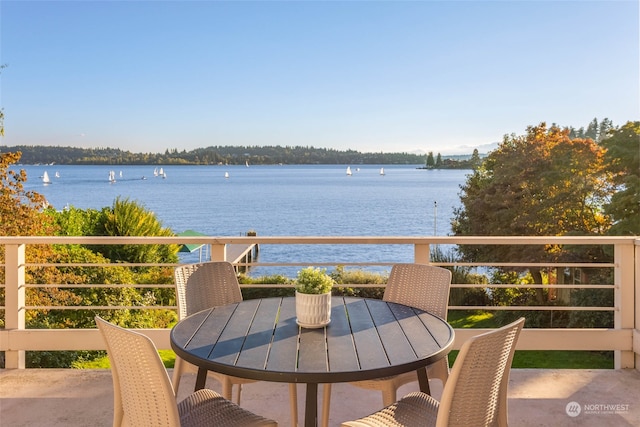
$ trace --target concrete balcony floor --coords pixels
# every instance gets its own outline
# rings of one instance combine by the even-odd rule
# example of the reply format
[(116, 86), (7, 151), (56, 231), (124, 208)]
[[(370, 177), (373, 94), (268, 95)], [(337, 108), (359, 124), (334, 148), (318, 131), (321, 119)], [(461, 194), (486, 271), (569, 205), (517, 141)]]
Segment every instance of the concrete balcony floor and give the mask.
[[(513, 369), (511, 375), (509, 394), (509, 420), (511, 426), (640, 426), (640, 372), (633, 370), (553, 370)], [(25, 370), (0, 370), (0, 426), (20, 427), (55, 426), (110, 426), (112, 422), (112, 386), (110, 370), (29, 369)], [(243, 386), (242, 406), (262, 415), (276, 419), (282, 427), (291, 426), (289, 410), (287, 385), (278, 383), (254, 383)], [(357, 418), (379, 409), (381, 405), (381, 393), (364, 390), (345, 384), (334, 384), (329, 426), (339, 426), (341, 421)], [(194, 375), (188, 375), (183, 380), (178, 398), (193, 389)], [(568, 416), (566, 408), (572, 401), (579, 404), (582, 413), (574, 417)], [(299, 408), (301, 423), (304, 409), (304, 386), (299, 386)], [(439, 398), (442, 389), (439, 381), (433, 381), (432, 388), (433, 395)], [(416, 389), (418, 385), (410, 384), (400, 389), (399, 396)], [(219, 391), (218, 384), (211, 378), (206, 386)]]

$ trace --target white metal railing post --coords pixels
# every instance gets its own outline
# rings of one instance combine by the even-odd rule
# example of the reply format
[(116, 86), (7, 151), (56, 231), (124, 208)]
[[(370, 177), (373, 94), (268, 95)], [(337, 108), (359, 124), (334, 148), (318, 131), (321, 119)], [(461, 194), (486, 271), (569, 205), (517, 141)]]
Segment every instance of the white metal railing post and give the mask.
[(430, 261), (430, 244), (422, 244), (416, 243), (414, 246), (414, 261), (417, 263), (428, 264)]
[(226, 244), (222, 243), (224, 244), (212, 244), (210, 245), (211, 261), (226, 261)]
[[(5, 247), (5, 330), (25, 330), (25, 325), (25, 244), (7, 244)], [(9, 369), (25, 369), (25, 350), (7, 350), (5, 353), (5, 367)]]
[[(614, 312), (614, 329), (626, 329), (633, 330), (635, 326), (635, 309), (634, 250), (634, 245), (618, 244), (614, 246), (614, 281), (615, 289), (614, 304), (616, 308)], [(615, 369), (628, 368), (634, 368), (635, 364), (635, 355), (633, 351), (615, 351), (614, 356), (614, 365)]]

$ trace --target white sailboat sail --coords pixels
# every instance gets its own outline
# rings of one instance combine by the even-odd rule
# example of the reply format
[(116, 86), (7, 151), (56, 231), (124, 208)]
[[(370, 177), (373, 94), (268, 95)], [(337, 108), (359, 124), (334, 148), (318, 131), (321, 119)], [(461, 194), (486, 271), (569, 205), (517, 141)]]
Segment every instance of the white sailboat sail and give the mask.
[(381, 168), (380, 171), (380, 175), (385, 175), (385, 173), (384, 168)]
[(352, 172), (350, 166), (348, 166), (346, 171), (346, 175), (351, 176), (352, 174)]
[(42, 180), (44, 184), (50, 184), (51, 182), (48, 174), (47, 171), (45, 171), (42, 177)]

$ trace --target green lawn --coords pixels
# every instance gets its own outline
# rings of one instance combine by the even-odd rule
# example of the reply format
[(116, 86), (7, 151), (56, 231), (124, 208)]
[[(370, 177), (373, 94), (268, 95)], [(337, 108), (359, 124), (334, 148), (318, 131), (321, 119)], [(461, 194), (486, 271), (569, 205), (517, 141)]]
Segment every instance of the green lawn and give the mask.
[[(613, 352), (587, 351), (539, 351), (528, 350), (515, 352), (512, 368), (533, 368), (556, 369), (613, 369), (614, 365)], [(489, 312), (471, 312), (453, 311), (448, 314), (448, 322), (455, 328), (493, 328), (498, 327), (493, 318), (493, 314)], [(458, 352), (454, 350), (449, 354), (449, 363), (452, 365)]]
[[(107, 356), (90, 361), (79, 362), (75, 363), (73, 367), (79, 369), (110, 369), (109, 361)], [(165, 367), (168, 368), (173, 368), (175, 361), (175, 353), (171, 350), (159, 350), (159, 353)]]
[[(517, 368), (571, 369), (614, 369), (613, 352), (583, 351), (528, 351), (516, 351), (512, 367)], [(448, 314), (448, 322), (455, 328), (493, 328), (497, 327), (491, 312), (469, 312), (453, 311)], [(103, 357), (90, 362), (77, 363), (74, 367), (81, 369), (109, 369), (108, 357)], [(159, 352), (164, 364), (168, 368), (173, 368), (175, 360), (175, 354), (170, 350), (160, 350)], [(449, 354), (449, 362), (452, 366), (458, 352), (454, 350)]]

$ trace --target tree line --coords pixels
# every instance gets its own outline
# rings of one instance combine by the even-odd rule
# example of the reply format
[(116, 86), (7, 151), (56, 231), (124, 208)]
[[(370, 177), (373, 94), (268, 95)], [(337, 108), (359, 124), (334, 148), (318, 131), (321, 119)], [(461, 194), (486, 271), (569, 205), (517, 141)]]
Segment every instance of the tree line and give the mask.
[(423, 165), (430, 168), (470, 168), (470, 155), (441, 156), (438, 152), (438, 164), (434, 161), (433, 152), (422, 154), (401, 152), (395, 153), (367, 153), (351, 150), (340, 150), (302, 146), (214, 146), (187, 151), (175, 149), (167, 150), (163, 153), (135, 153), (115, 148), (84, 148), (64, 146), (7, 146), (1, 151), (22, 153), (21, 161), (24, 164), (113, 165), (215, 165), (219, 164), (240, 165), (245, 163), (270, 165), (277, 164), (404, 164)]

